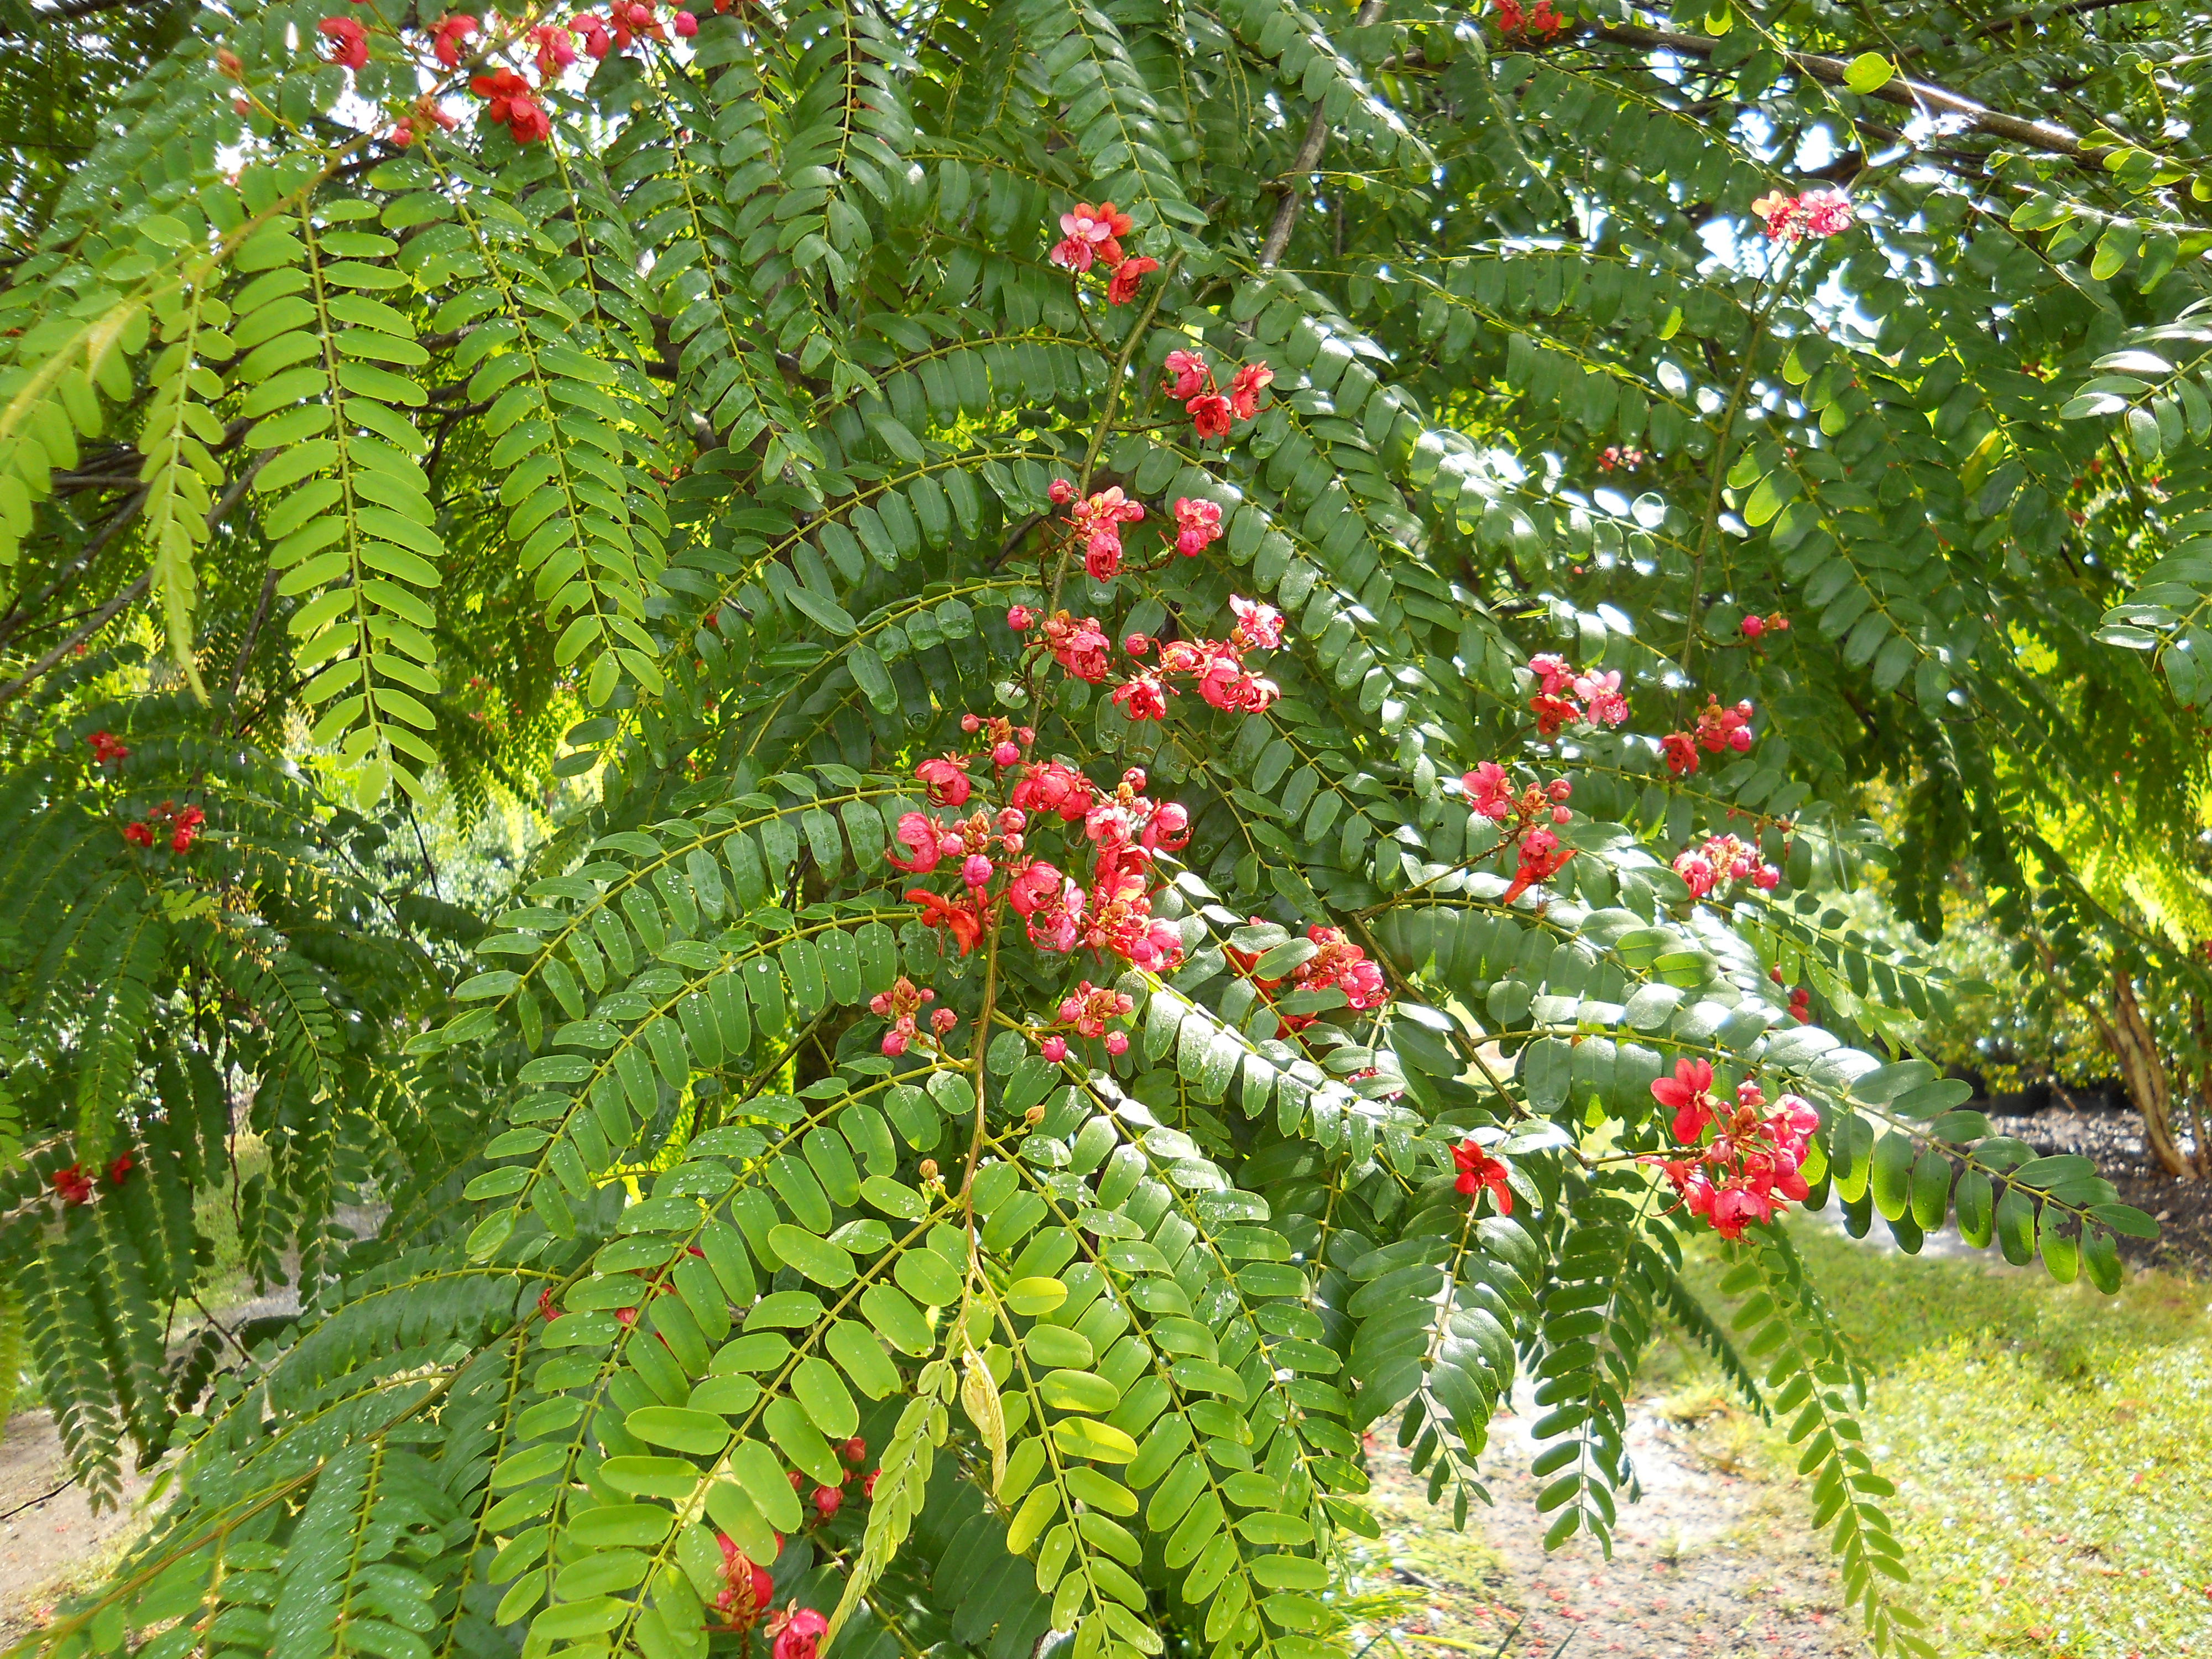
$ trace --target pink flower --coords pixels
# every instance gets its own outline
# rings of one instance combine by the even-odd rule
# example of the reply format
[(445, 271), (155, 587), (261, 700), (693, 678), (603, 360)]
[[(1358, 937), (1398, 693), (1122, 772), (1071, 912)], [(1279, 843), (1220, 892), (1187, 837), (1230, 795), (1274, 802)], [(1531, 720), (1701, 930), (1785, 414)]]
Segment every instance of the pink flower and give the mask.
[(991, 753), (994, 764), (1002, 769), (1018, 763), (1022, 756), (1018, 744), (1010, 739), (999, 742), (994, 745)]
[(1059, 221), (1066, 237), (1051, 251), (1050, 261), (1079, 274), (1089, 270), (1096, 260), (1103, 259), (1109, 264), (1118, 264), (1122, 257), (1116, 238), (1133, 226), (1129, 216), (1118, 212), (1110, 200), (1095, 206), (1080, 201)]
[(1111, 701), (1123, 708), (1126, 718), (1133, 721), (1164, 720), (1167, 708), (1165, 698), (1170, 693), (1156, 672), (1146, 671), (1124, 683), (1114, 691)]
[(887, 1057), (896, 1058), (903, 1054), (907, 1048), (909, 1040), (908, 1033), (898, 1029), (894, 1029), (886, 1032), (881, 1042), (881, 1051)]
[(1232, 632), (1231, 641), (1243, 649), (1273, 649), (1280, 647), (1283, 636), (1283, 619), (1279, 612), (1266, 602), (1249, 601), (1232, 594), (1231, 600), (1231, 610), (1238, 620)]
[(1239, 368), (1232, 380), (1230, 398), (1232, 412), (1237, 420), (1251, 420), (1256, 413), (1259, 396), (1270, 386), (1275, 377), (1273, 370), (1263, 362)]
[(991, 860), (983, 854), (976, 853), (967, 855), (962, 866), (962, 878), (964, 884), (972, 889), (980, 889), (988, 884), (994, 873), (994, 866)]
[(1136, 296), (1144, 276), (1159, 269), (1158, 263), (1147, 256), (1125, 259), (1115, 267), (1109, 285), (1107, 296), (1109, 305), (1119, 306), (1131, 302)]
[(327, 60), (337, 64), (357, 70), (366, 65), (369, 58), (366, 33), (360, 24), (346, 17), (328, 17), (317, 23), (317, 30), (331, 42)]
[(1493, 762), (1484, 762), (1462, 777), (1462, 793), (1474, 815), (1501, 823), (1514, 816), (1516, 805), (1510, 776), (1502, 766)]
[(1205, 393), (1190, 398), (1186, 404), (1186, 410), (1191, 417), (1195, 434), (1200, 441), (1226, 437), (1231, 429), (1231, 410), (1228, 400), (1217, 394)]
[(434, 52), (441, 64), (448, 70), (459, 67), (461, 56), (461, 42), (477, 33), (477, 21), (473, 16), (465, 14), (447, 14), (432, 27)]
[(1631, 710), (1620, 691), (1621, 674), (1617, 671), (1579, 676), (1572, 683), (1572, 692), (1586, 704), (1588, 720), (1615, 727), (1626, 720)]
[(1219, 506), (1211, 501), (1178, 498), (1173, 505), (1178, 532), (1175, 547), (1184, 556), (1193, 556), (1220, 536), (1222, 514)]
[(1186, 401), (1200, 393), (1210, 381), (1211, 375), (1202, 357), (1188, 350), (1177, 349), (1170, 351), (1165, 361), (1165, 368), (1170, 378), (1162, 387), (1169, 396), (1178, 401)]
[(1124, 651), (1133, 657), (1143, 657), (1151, 648), (1154, 641), (1144, 634), (1133, 632), (1125, 636), (1122, 645)]
[(896, 842), (911, 849), (911, 860), (902, 859), (896, 851), (886, 851), (886, 860), (893, 867), (915, 874), (933, 870), (940, 859), (939, 838), (934, 823), (921, 811), (908, 811), (902, 815), (896, 829)]
[(1075, 487), (1071, 481), (1062, 477), (1054, 479), (1048, 487), (1048, 495), (1049, 501), (1055, 505), (1066, 505), (1074, 498)]
[(1745, 636), (1754, 639), (1763, 635), (1765, 626), (1763, 617), (1754, 614), (1744, 616), (1740, 624), (1741, 631)]
[(575, 61), (576, 53), (569, 28), (557, 23), (549, 23), (532, 27), (528, 37), (533, 46), (541, 79), (552, 80)]
[(696, 36), (698, 29), (698, 21), (696, 15), (687, 10), (678, 9), (674, 15), (672, 25), (673, 34), (681, 39), (690, 39)]
[(1129, 1039), (1125, 1032), (1115, 1030), (1107, 1034), (1104, 1039), (1104, 1047), (1109, 1054), (1118, 1056), (1126, 1052), (1129, 1045)]
[(1118, 532), (1109, 526), (1102, 526), (1091, 532), (1085, 545), (1085, 565), (1086, 572), (1092, 579), (1102, 582), (1109, 580), (1117, 573), (1122, 550)]
[(1010, 606), (1006, 614), (1006, 623), (1011, 630), (1018, 633), (1025, 631), (1035, 624), (1037, 614), (1028, 607), (1018, 604)]
[(915, 775), (925, 784), (929, 799), (935, 805), (957, 808), (964, 804), (972, 791), (972, 784), (966, 774), (966, 757), (944, 756), (925, 760), (915, 768)]
[(1040, 1054), (1048, 1063), (1058, 1064), (1065, 1060), (1067, 1054), (1067, 1045), (1064, 1037), (1055, 1035), (1044, 1038), (1040, 1045)]
[(1018, 809), (1055, 814), (1066, 823), (1084, 819), (1090, 811), (1095, 790), (1086, 775), (1060, 761), (1030, 763), (1009, 795), (1011, 805)]
[(605, 59), (613, 46), (608, 21), (597, 14), (588, 12), (574, 16), (570, 27), (582, 38), (585, 52), (596, 59)]

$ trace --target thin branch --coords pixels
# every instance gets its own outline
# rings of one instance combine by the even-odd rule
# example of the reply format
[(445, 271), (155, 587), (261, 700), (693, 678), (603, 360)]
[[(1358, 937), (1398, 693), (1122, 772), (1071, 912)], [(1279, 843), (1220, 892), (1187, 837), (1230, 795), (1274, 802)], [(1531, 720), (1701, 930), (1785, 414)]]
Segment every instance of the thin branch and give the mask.
[(96, 531), (82, 550), (39, 593), (13, 607), (4, 617), (0, 617), (0, 645), (31, 623), (38, 609), (70, 586), (88, 564), (142, 509), (149, 492), (143, 485)]
[[(1260, 251), (1258, 263), (1261, 270), (1271, 269), (1279, 260), (1290, 240), (1304, 193), (1303, 179), (1316, 168), (1327, 143), (1328, 124), (1323, 100), (1316, 100), (1297, 152), (1283, 179), (1283, 197)], [(1353, 27), (1367, 27), (1379, 20), (1385, 9), (1384, 0), (1364, 0), (1352, 23)]]

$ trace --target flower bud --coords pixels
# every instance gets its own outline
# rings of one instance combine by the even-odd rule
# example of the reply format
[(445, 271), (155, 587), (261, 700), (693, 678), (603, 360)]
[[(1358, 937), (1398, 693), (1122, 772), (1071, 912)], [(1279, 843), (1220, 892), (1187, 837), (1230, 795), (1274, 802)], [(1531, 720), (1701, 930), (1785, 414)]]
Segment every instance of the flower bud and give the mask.
[(838, 1488), (824, 1485), (817, 1486), (811, 1494), (811, 1499), (821, 1518), (826, 1521), (835, 1516), (842, 1504), (842, 1493)]
[(1064, 1037), (1055, 1035), (1045, 1038), (1040, 1045), (1040, 1051), (1043, 1058), (1050, 1063), (1058, 1064), (1064, 1060), (1067, 1053), (1067, 1046)]
[(1045, 1115), (1045, 1107), (1042, 1103), (1030, 1106), (1024, 1114), (1024, 1121), (1032, 1126), (1041, 1123)]
[(925, 1182), (937, 1180), (939, 1174), (939, 1166), (934, 1158), (923, 1158), (918, 1167), (918, 1174)]
[(1125, 1032), (1115, 1030), (1107, 1034), (1104, 1039), (1104, 1046), (1109, 1054), (1117, 1056), (1126, 1052), (1129, 1045), (1128, 1036)]

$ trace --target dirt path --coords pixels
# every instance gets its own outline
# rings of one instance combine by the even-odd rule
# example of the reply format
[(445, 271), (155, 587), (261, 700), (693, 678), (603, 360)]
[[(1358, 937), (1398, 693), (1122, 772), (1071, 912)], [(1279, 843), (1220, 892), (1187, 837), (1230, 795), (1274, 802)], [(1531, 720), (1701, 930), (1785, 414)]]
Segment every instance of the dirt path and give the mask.
[(1450, 1531), (1449, 1508), (1431, 1510), (1394, 1435), (1378, 1435), (1370, 1455), (1371, 1499), (1385, 1531), (1376, 1551), (1414, 1604), (1368, 1635), (1390, 1632), (1404, 1653), (1425, 1656), (1509, 1654), (1512, 1659), (1835, 1659), (1864, 1651), (1823, 1541), (1810, 1534), (1796, 1482), (1760, 1480), (1746, 1460), (1740, 1418), (1716, 1416), (1701, 1425), (1672, 1421), (1646, 1403), (1633, 1408), (1627, 1442), (1644, 1490), (1640, 1503), (1623, 1506), (1610, 1565), (1585, 1537), (1547, 1556), (1528, 1463), (1536, 1448), (1527, 1434), (1534, 1415), (1524, 1410), (1498, 1417), (1482, 1465), (1496, 1507), (1471, 1514), (1465, 1534)]
[(140, 1531), (144, 1521), (137, 1506), (147, 1482), (136, 1475), (126, 1475), (121, 1503), (94, 1515), (82, 1488), (62, 1485), (68, 1478), (68, 1466), (50, 1413), (40, 1409), (9, 1419), (0, 1444), (0, 1515), (13, 1511), (0, 1525), (0, 1646), (11, 1644), (45, 1622), (57, 1601), (99, 1578)]

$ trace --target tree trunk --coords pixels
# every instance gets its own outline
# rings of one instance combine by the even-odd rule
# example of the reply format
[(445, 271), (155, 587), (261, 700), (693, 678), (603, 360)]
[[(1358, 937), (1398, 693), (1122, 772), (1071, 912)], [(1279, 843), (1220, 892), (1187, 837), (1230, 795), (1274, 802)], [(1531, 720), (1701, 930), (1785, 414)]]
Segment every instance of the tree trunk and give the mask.
[(2191, 998), (2192, 1028), (2198, 1048), (2196, 1091), (2190, 1103), (2193, 1146), (2197, 1173), (2200, 1178), (2212, 1178), (2212, 1140), (2207, 1140), (2207, 1111), (2212, 1108), (2212, 1042), (2208, 1042), (2206, 1018), (2202, 999), (2192, 992)]
[(2114, 1053), (2124, 1082), (2142, 1120), (2148, 1148), (2167, 1174), (2185, 1179), (2196, 1174), (2191, 1160), (2185, 1158), (2172, 1133), (2167, 1072), (2137, 1002), (2130, 976), (2124, 969), (2114, 969), (2111, 1021), (2098, 1021), (2101, 1034)]

